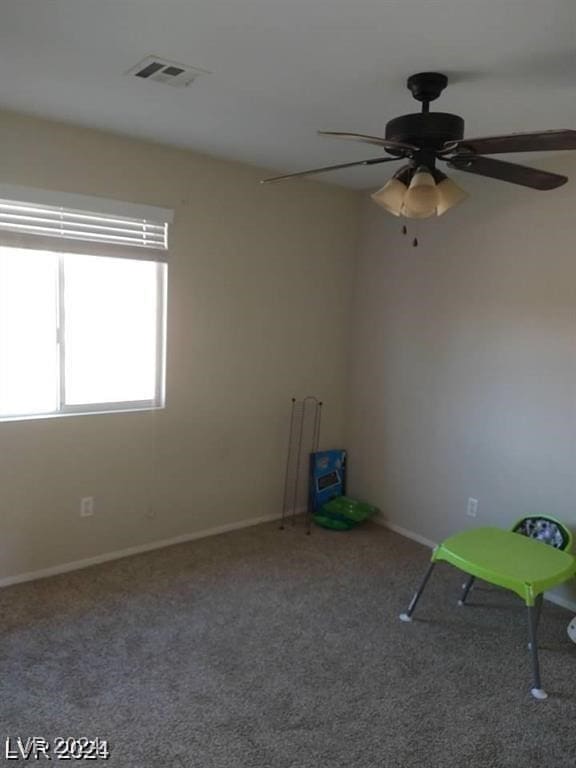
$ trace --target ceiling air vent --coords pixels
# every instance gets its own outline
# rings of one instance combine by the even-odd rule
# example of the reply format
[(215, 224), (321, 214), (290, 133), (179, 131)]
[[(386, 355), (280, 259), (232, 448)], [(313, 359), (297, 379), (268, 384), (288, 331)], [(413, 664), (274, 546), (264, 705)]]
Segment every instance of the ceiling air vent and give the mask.
[(205, 70), (162, 59), (155, 56), (149, 56), (142, 61), (135, 67), (129, 70), (127, 74), (135, 76), (142, 79), (163, 83), (177, 87), (184, 87), (189, 86), (198, 76), (210, 73)]

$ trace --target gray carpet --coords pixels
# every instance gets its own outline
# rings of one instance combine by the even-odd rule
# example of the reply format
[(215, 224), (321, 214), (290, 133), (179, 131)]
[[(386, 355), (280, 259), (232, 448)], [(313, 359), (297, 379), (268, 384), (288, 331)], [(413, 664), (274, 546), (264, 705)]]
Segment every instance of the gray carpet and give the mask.
[(427, 549), (373, 525), (345, 534), (317, 530), (307, 538), (301, 528), (280, 532), (273, 523), (187, 544), (46, 580), (0, 591), (1, 639), (0, 740), (8, 736), (99, 736), (111, 742), (111, 767), (282, 768), (567, 768), (576, 764), (576, 647), (565, 636), (569, 613), (546, 604), (541, 632), (543, 677), (551, 698), (544, 703), (532, 700), (523, 608), (516, 598), (486, 586), (473, 591), (470, 608), (455, 607), (462, 577), (448, 566), (438, 567), (411, 626), (397, 621), (430, 555)]

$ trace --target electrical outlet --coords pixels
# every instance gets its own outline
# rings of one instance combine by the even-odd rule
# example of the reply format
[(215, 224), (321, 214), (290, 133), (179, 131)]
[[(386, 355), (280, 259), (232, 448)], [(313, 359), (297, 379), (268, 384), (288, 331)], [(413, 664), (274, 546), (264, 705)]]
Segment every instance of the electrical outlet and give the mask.
[(82, 497), (80, 505), (80, 517), (86, 517), (94, 515), (95, 509), (95, 501), (94, 497)]
[(478, 506), (479, 503), (477, 499), (470, 497), (468, 500), (466, 514), (467, 516), (475, 518), (477, 516)]

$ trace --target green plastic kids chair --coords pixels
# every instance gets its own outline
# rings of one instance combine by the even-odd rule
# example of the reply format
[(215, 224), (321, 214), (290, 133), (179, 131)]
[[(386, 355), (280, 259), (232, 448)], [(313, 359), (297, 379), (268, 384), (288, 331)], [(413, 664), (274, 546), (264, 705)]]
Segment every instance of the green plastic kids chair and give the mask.
[[(571, 549), (573, 540), (571, 531), (560, 521), (552, 516), (544, 515), (534, 515), (519, 519), (512, 527), (512, 531), (565, 551)], [(463, 607), (476, 578), (471, 575), (463, 586), (462, 594), (458, 604)]]

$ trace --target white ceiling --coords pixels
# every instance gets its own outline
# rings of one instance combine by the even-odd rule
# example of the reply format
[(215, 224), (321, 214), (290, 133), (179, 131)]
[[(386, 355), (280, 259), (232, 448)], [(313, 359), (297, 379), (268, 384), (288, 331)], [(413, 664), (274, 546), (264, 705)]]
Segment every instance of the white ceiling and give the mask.
[[(426, 69), (446, 72), (453, 82), (436, 107), (465, 116), (468, 136), (523, 130), (576, 127), (576, 2), (572, 0), (2, 0), (0, 7), (0, 107), (147, 138), (288, 172), (315, 166), (378, 156), (378, 149), (316, 137), (316, 128), (382, 134), (387, 119), (419, 109), (404, 86), (408, 74)], [(124, 73), (150, 53), (212, 71), (185, 90), (127, 77)], [(391, 172), (384, 170), (360, 168), (320, 178), (354, 187), (375, 186)]]

